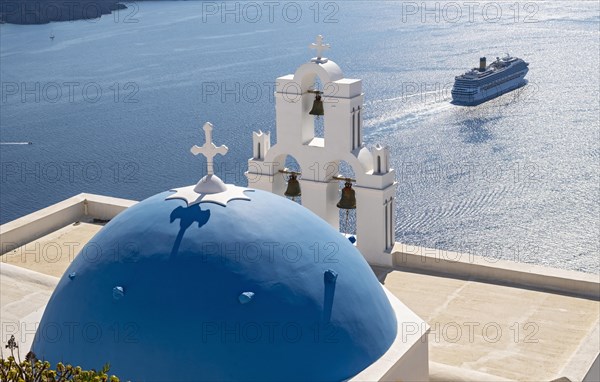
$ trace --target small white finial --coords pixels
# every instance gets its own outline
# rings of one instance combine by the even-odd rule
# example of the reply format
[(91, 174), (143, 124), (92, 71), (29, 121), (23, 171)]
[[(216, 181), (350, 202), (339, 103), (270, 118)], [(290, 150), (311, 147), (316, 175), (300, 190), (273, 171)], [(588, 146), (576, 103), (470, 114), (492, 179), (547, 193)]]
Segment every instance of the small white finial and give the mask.
[(316, 42), (311, 44), (309, 47), (311, 49), (315, 49), (317, 54), (316, 60), (312, 60), (318, 63), (322, 63), (327, 62), (327, 59), (323, 59), (322, 56), (323, 51), (330, 49), (330, 44), (323, 44), (323, 36), (319, 34), (316, 38)]
[(217, 154), (224, 155), (228, 152), (227, 146), (223, 145), (217, 147), (212, 141), (212, 134), (213, 126), (210, 122), (206, 122), (203, 127), (203, 129), (205, 132), (205, 143), (203, 146), (199, 146), (195, 145), (191, 148), (191, 152), (195, 155), (201, 154), (205, 156), (207, 160), (207, 175), (213, 175), (214, 173), (213, 159)]

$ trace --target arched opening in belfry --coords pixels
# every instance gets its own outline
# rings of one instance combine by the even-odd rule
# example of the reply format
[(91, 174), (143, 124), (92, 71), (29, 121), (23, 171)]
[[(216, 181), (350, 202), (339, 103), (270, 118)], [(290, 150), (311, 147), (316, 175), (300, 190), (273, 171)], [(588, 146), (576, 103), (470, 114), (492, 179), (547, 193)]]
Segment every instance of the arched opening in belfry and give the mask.
[[(287, 155), (285, 159), (284, 169), (284, 173), (281, 174), (286, 184), (284, 195), (287, 198), (300, 204), (302, 204), (301, 192), (301, 188), (299, 182), (302, 177), (302, 170), (297, 160), (291, 155)], [(297, 195), (298, 191), (301, 194)]]
[(349, 235), (356, 235), (356, 220), (357, 216), (355, 208), (340, 208), (340, 206), (351, 207), (351, 202), (350, 197), (352, 194), (349, 189), (344, 190), (347, 182), (345, 178), (349, 178), (352, 191), (354, 192), (354, 198), (356, 195), (356, 191), (354, 187), (356, 183), (356, 175), (351, 165), (347, 161), (340, 160), (338, 163), (339, 170), (337, 175), (339, 183), (339, 197), (338, 201), (339, 215), (339, 222), (340, 232)]
[(286, 155), (284, 167), (290, 171), (298, 172), (299, 173), (301, 172), (301, 168), (297, 160), (291, 155)]
[[(324, 91), (323, 85), (319, 77), (315, 76), (313, 84), (309, 90), (309, 91), (314, 92), (314, 98), (312, 102), (311, 112), (317, 111), (320, 108), (324, 107), (324, 101), (322, 92)], [(314, 138), (320, 138), (324, 139), (325, 135), (324, 134), (325, 125), (324, 121), (325, 115), (312, 115), (313, 119)]]

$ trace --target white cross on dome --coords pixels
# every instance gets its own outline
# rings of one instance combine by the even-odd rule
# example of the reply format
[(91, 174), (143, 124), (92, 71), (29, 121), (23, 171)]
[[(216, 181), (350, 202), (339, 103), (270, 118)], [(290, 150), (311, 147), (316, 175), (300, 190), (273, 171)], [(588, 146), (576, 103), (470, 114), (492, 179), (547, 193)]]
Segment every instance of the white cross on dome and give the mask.
[(224, 145), (217, 147), (212, 141), (212, 131), (214, 127), (210, 122), (206, 122), (203, 127), (205, 134), (205, 142), (203, 146), (194, 145), (191, 149), (192, 154), (197, 155), (201, 154), (205, 156), (207, 160), (207, 175), (214, 175), (214, 170), (213, 159), (217, 154), (224, 155), (228, 152), (228, 147)]
[(230, 200), (251, 200), (243, 192), (252, 190), (246, 188), (238, 187), (232, 184), (226, 185), (218, 176), (214, 174), (214, 165), (213, 160), (216, 155), (225, 155), (228, 151), (227, 146), (223, 145), (217, 147), (212, 141), (212, 131), (214, 127), (210, 122), (206, 122), (203, 127), (205, 134), (205, 143), (201, 146), (194, 145), (190, 151), (195, 155), (204, 155), (207, 160), (207, 175), (200, 179), (196, 185), (186, 187), (171, 189), (176, 193), (168, 196), (166, 199), (182, 199), (186, 201), (189, 206), (193, 204), (205, 202), (210, 202), (226, 206)]

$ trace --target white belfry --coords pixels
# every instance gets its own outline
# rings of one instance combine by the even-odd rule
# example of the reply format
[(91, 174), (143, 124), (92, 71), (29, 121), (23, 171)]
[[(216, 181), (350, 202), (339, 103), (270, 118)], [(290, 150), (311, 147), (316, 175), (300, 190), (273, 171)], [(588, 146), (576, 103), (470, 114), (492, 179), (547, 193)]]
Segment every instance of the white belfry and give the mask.
[(319, 34), (316, 38), (316, 42), (311, 44), (308, 48), (316, 50), (317, 58), (316, 56), (316, 61), (322, 61), (322, 53), (326, 50), (330, 49), (330, 44), (323, 44), (323, 36)]
[[(395, 214), (394, 210), (396, 191), (395, 172), (389, 165), (389, 150), (381, 145), (370, 150), (363, 145), (363, 127), (362, 118), (364, 97), (361, 80), (344, 78), (341, 68), (333, 61), (321, 57), (323, 51), (330, 48), (329, 44), (323, 44), (323, 38), (320, 34), (309, 47), (317, 51), (317, 57), (302, 65), (292, 74), (280, 77), (276, 81), (275, 99), (277, 143), (271, 146), (270, 135), (260, 132), (253, 134), (253, 157), (249, 160), (247, 174), (249, 187), (264, 190), (283, 195), (286, 189), (286, 177), (279, 172), (284, 169), (287, 155), (293, 157), (300, 167), (301, 202), (304, 207), (308, 208), (337, 229), (340, 225), (340, 214), (336, 204), (340, 197), (340, 176), (356, 178), (353, 186), (356, 198), (356, 246), (370, 264), (392, 266), (392, 252), (395, 241)], [(323, 86), (321, 95), (324, 109), (323, 120), (323, 133), (320, 137), (315, 121), (316, 117), (310, 113), (315, 97), (313, 86), (318, 79)], [(339, 174), (342, 161), (350, 166), (355, 174)]]
[(194, 145), (190, 151), (195, 155), (201, 154), (205, 156), (207, 160), (207, 175), (213, 175), (214, 173), (213, 159), (217, 154), (224, 155), (228, 152), (228, 147), (224, 145), (217, 147), (212, 141), (212, 134), (213, 126), (210, 122), (206, 122), (203, 127), (205, 134), (205, 142), (203, 146)]

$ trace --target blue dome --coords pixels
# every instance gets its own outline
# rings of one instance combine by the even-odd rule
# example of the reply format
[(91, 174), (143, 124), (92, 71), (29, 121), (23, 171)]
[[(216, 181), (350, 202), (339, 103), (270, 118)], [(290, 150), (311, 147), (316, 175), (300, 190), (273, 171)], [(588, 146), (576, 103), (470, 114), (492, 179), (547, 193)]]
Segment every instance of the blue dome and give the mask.
[(99, 369), (108, 361), (112, 372), (123, 380), (148, 381), (300, 380), (339, 381), (349, 379), (378, 359), (395, 340), (397, 326), (394, 312), (381, 286), (366, 262), (353, 245), (323, 220), (294, 202), (267, 192), (255, 190), (245, 192), (252, 200), (232, 200), (225, 206), (212, 203), (190, 205), (179, 199), (165, 200), (172, 192), (158, 194), (131, 207), (109, 222), (82, 250), (62, 277), (45, 310), (32, 350), (41, 359)]

